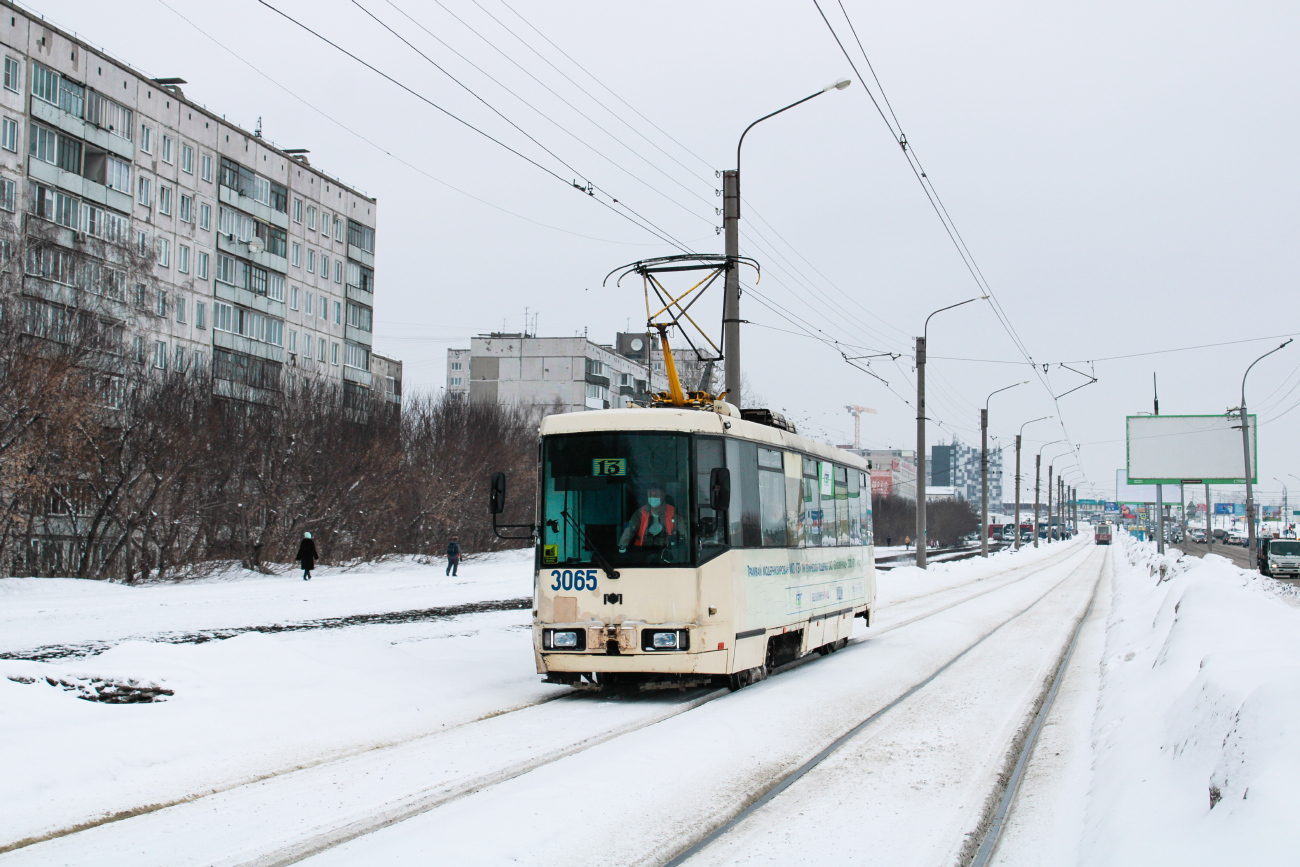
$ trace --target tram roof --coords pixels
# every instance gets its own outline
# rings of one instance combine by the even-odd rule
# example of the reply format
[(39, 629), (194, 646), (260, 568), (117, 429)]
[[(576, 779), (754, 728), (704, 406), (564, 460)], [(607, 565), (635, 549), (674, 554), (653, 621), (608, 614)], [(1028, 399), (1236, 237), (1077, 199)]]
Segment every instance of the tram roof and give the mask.
[[(807, 437), (735, 417), (727, 417), (711, 411), (655, 407), (594, 410), (545, 416), (540, 425), (541, 435), (589, 432), (655, 432), (664, 431), (704, 433), (739, 438), (814, 455), (866, 471), (868, 461), (852, 453)], [(724, 428), (724, 422), (729, 422), (729, 428)]]

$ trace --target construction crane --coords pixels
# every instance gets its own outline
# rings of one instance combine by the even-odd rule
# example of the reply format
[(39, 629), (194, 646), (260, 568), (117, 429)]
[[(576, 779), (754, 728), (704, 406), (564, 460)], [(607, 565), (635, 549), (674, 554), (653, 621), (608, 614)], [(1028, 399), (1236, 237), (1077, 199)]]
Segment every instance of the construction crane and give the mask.
[(876, 414), (876, 409), (862, 406), (852, 405), (847, 405), (846, 410), (853, 415), (855, 420), (854, 435), (854, 449), (861, 449), (860, 430), (860, 422), (861, 414), (865, 413)]

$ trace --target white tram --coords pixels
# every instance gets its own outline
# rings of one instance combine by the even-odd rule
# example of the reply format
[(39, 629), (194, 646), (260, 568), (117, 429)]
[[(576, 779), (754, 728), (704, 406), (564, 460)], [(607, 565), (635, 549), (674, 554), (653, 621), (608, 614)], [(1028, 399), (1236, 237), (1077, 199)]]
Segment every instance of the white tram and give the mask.
[(646, 688), (722, 683), (738, 688), (765, 678), (772, 668), (816, 650), (826, 654), (846, 644), (856, 617), (871, 618), (876, 593), (869, 473), (864, 459), (773, 425), (745, 419), (732, 406), (719, 401), (696, 408), (658, 406), (554, 415), (542, 420), (533, 634), (537, 666), (550, 682), (589, 688), (634, 683)]

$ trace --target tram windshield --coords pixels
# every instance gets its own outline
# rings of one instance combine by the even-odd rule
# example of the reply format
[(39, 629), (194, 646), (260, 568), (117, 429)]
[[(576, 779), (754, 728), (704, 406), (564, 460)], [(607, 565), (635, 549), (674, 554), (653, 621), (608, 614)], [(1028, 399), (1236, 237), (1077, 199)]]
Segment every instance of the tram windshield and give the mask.
[(542, 564), (587, 564), (595, 562), (593, 548), (613, 566), (682, 566), (692, 562), (689, 438), (682, 434), (614, 433), (556, 435), (545, 440), (543, 457)]

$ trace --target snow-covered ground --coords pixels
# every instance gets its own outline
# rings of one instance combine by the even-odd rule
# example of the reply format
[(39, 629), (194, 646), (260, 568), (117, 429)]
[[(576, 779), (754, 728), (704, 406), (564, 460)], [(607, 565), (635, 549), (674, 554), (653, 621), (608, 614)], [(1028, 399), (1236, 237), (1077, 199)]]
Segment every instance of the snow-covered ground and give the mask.
[[(0, 653), (51, 645), (103, 643), (102, 654), (43, 662), (0, 659), (0, 852), (15, 842), (144, 808), (147, 813), (0, 855), (0, 864), (154, 864), (283, 863), (313, 854), (312, 863), (343, 864), (458, 862), (563, 864), (596, 852), (612, 863), (658, 863), (721, 822), (844, 732), (888, 707), (877, 722), (698, 856), (691, 863), (948, 863), (976, 825), (1021, 726), (1102, 574), (1098, 596), (1026, 775), (995, 864), (1293, 864), (1299, 836), (1286, 818), (1300, 802), (1300, 749), (1288, 728), (1300, 710), (1300, 611), (1280, 602), (1269, 579), (1248, 576), (1220, 558), (1159, 560), (1148, 545), (1122, 540), (1109, 550), (1081, 540), (880, 574), (878, 619), (851, 648), (730, 696), (614, 698), (581, 695), (541, 683), (533, 668), (526, 610), (489, 611), (445, 619), (230, 637), (191, 645), (148, 640), (153, 636), (528, 597), (532, 593), (531, 556), (517, 552), (465, 564), (458, 579), (445, 578), (442, 566), (402, 562), (349, 571), (324, 569), (308, 584), (292, 573), (135, 588), (89, 582), (27, 579), (0, 580)], [(78, 684), (97, 678), (155, 683), (174, 693), (160, 703), (119, 705), (82, 701), (46, 678)], [(890, 703), (951, 661), (934, 680), (894, 708)], [(637, 804), (609, 823), (609, 803)]]

